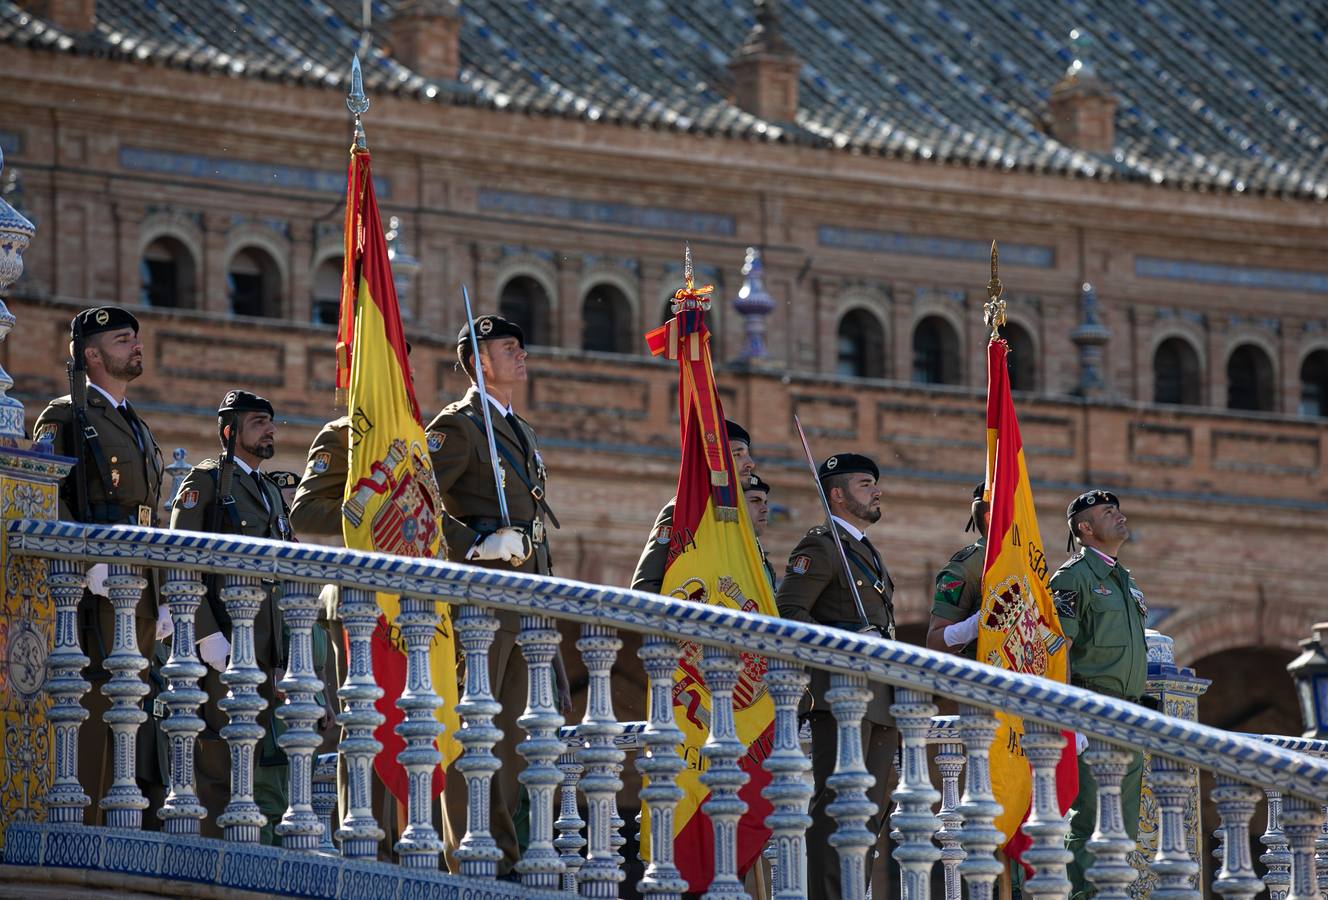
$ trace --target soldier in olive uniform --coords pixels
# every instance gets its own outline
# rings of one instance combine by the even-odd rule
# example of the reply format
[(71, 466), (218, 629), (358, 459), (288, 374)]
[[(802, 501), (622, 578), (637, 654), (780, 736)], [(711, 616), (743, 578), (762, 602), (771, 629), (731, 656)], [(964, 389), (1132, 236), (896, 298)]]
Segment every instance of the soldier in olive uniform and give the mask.
[[(229, 484), (224, 485), (223, 459), (208, 459), (195, 466), (184, 478), (172, 508), (171, 528), (293, 541), (282, 492), (260, 469), (261, 462), (275, 455), (274, 409), (268, 401), (244, 390), (228, 392), (218, 410), (220, 437), (224, 447), (234, 430), (234, 455)], [(220, 596), (221, 579), (209, 579), (208, 595), (198, 609), (196, 634), (200, 655), (208, 667), (202, 684), (209, 697), (203, 713), (206, 727), (197, 744), (198, 794), (209, 815), (203, 825), (205, 836), (222, 836), (216, 820), (230, 800), (230, 753), (219, 733), (229, 720), (216, 704), (228, 691), (218, 676), (225, 671), (230, 650), (231, 622)], [(276, 684), (284, 675), (287, 647), (277, 585), (265, 582), (266, 595), (254, 623), (255, 661), (266, 677), (258, 690), (268, 705), (257, 719), (266, 731), (255, 752), (255, 800), (270, 822), (261, 835), (264, 843), (275, 843), (273, 828), (287, 808), (286, 757), (276, 743), (277, 732), (273, 709), (280, 700)]]
[[(637, 564), (631, 585), (633, 589), (660, 594), (666, 567), (676, 498), (672, 498), (661, 510), (657, 517)], [(757, 465), (750, 452), (751, 442), (750, 435), (742, 426), (731, 420), (726, 420), (726, 430), (735, 469), (739, 482), (745, 485)]]
[(985, 542), (990, 513), (984, 497), (985, 484), (978, 484), (974, 490), (966, 532), (978, 531), (978, 540), (955, 553), (937, 575), (926, 645), (930, 649), (957, 653), (970, 659), (976, 656), (978, 625), (982, 599), (981, 593), (985, 554)]
[[(497, 315), (484, 315), (474, 321), (488, 398), (474, 384), (463, 398), (445, 408), (427, 427), (427, 441), (443, 506), (443, 532), (448, 559), (508, 571), (551, 575), (547, 527), (559, 525), (545, 497), (546, 471), (534, 429), (511, 408), (515, 392), (527, 378), (524, 334), (517, 325)], [(519, 628), (518, 614), (499, 613), (500, 626), (489, 653), (490, 687), (503, 709), (494, 722), (505, 734), (494, 750), (502, 766), (491, 782), (490, 831), (504, 855), (498, 864), (499, 877), (510, 875), (520, 853), (514, 819), (522, 798), (518, 776), (525, 764), (515, 749), (521, 738), (516, 722), (526, 706), (527, 668), (515, 641)], [(449, 866), (457, 872), (454, 852), (466, 832), (467, 792), (464, 778), (453, 765), (447, 769), (444, 794), (445, 842)], [(511, 526), (502, 524), (484, 424), (484, 402), (489, 406)], [(463, 326), (457, 337), (458, 360), (464, 371), (476, 382), (469, 326)], [(565, 714), (571, 711), (561, 653), (554, 657), (561, 704)]]
[[(827, 524), (813, 527), (792, 552), (776, 600), (780, 615), (788, 619), (890, 637), (894, 637), (893, 581), (879, 553), (867, 538), (866, 531), (882, 517), (878, 468), (870, 458), (852, 453), (842, 453), (829, 457), (817, 471), (847, 558), (847, 572)], [(837, 726), (825, 695), (830, 687), (830, 674), (813, 668), (806, 716), (811, 726), (814, 791), (810, 813), (813, 822), (807, 833), (808, 846), (815, 849), (808, 857), (808, 896), (817, 900), (837, 900), (841, 895), (839, 856), (828, 845), (837, 825), (826, 811), (835, 794), (826, 782), (834, 770), (837, 753)], [(891, 784), (895, 781), (891, 765), (899, 739), (889, 709), (894, 694), (887, 685), (871, 683), (872, 694), (862, 726), (865, 766), (877, 779), (867, 795), (878, 811), (867, 821), (870, 831), (882, 839)], [(847, 579), (852, 578), (863, 606), (858, 607)], [(883, 886), (887, 896), (893, 895), (893, 886)]]
[[(1130, 534), (1116, 495), (1098, 489), (1078, 496), (1066, 509), (1072, 545), (1077, 542), (1081, 549), (1055, 572), (1049, 584), (1066, 639), (1070, 641), (1069, 666), (1071, 684), (1138, 704), (1145, 699), (1147, 660), (1145, 637), (1146, 604), (1129, 571), (1117, 561), (1118, 553)], [(1096, 827), (1098, 789), (1090, 767), (1080, 759), (1078, 767), (1079, 794), (1071, 809), (1071, 829), (1065, 841), (1074, 858), (1067, 869), (1073, 888), (1071, 897), (1080, 900), (1094, 895), (1085, 875), (1094, 858), (1085, 846)], [(1121, 782), (1121, 804), (1125, 828), (1132, 839), (1137, 838), (1142, 777), (1142, 753), (1135, 752)]]
[(742, 479), (744, 490), (744, 498), (747, 502), (749, 514), (757, 541), (757, 547), (761, 557), (763, 569), (773, 591), (776, 586), (776, 579), (767, 554), (760, 540), (768, 524), (770, 486), (757, 475), (753, 473)]
[[(109, 306), (83, 310), (71, 322), (70, 357), (80, 353), (87, 384), (79, 386), (80, 403), (68, 395), (52, 400), (33, 425), (35, 441), (50, 443), (53, 454), (78, 457), (79, 463), (59, 487), (59, 516), (62, 520), (101, 524), (156, 525), (163, 468), (161, 452), (148, 426), (125, 399), (129, 384), (143, 373), (143, 347), (136, 318), (123, 308)], [(101, 824), (99, 803), (110, 786), (112, 773), (110, 731), (103, 719), (111, 704), (101, 691), (110, 677), (103, 660), (110, 654), (114, 635), (114, 613), (103, 586), (107, 567), (98, 565), (89, 574), (89, 583), (79, 607), (79, 645), (91, 661), (85, 673), (94, 688), (83, 699), (91, 715), (79, 733), (79, 781), (94, 803), (90, 824)], [(147, 571), (148, 586), (136, 608), (135, 628), (138, 650), (145, 658), (152, 659), (160, 611), (152, 569)], [(143, 821), (147, 829), (156, 825), (156, 812), (164, 802), (166, 778), (155, 752), (138, 752), (138, 779), (150, 802)], [(153, 704), (148, 701), (144, 709), (152, 716)]]

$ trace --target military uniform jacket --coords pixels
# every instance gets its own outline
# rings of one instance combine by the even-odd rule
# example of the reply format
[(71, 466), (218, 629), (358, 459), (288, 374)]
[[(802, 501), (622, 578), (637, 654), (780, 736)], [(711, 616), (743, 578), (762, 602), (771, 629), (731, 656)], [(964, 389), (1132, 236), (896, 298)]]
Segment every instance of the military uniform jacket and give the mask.
[(1091, 549), (1070, 558), (1052, 576), (1049, 585), (1065, 637), (1070, 640), (1069, 663), (1071, 683), (1133, 701), (1144, 695), (1147, 676), (1147, 653), (1144, 633), (1146, 612), (1143, 596), (1126, 568), (1118, 563), (1113, 566)]
[[(982, 580), (985, 557), (985, 541), (980, 537), (977, 542), (971, 544), (955, 553), (937, 575), (931, 613), (939, 618), (953, 622), (962, 622), (980, 609), (982, 600)], [(960, 655), (973, 659), (976, 654), (976, 641), (972, 641), (960, 650)]]
[[(463, 399), (446, 407), (427, 427), (427, 442), (442, 503), (443, 534), (448, 559), (461, 563), (479, 538), (500, 528), (498, 500), (483, 423), (483, 398), (473, 386)], [(521, 567), (515, 569), (501, 560), (476, 560), (473, 564), (510, 571), (546, 574), (551, 572), (544, 511), (531, 490), (545, 491), (546, 473), (534, 430), (520, 416), (514, 416), (527, 444), (524, 448), (508, 420), (491, 404), (490, 410), (496, 443), (500, 445), (499, 461), (504, 472), (504, 491), (512, 524), (531, 535), (534, 551)], [(511, 470), (511, 459), (521, 468), (524, 480)]]
[(672, 520), (676, 501), (674, 497), (661, 510), (654, 524), (638, 561), (631, 584), (632, 589), (653, 593), (661, 593), (672, 529)]
[(344, 544), (342, 525), (342, 506), (348, 470), (349, 440), (349, 418), (344, 416), (327, 423), (316, 436), (309, 450), (305, 469), (291, 506), (290, 515), (292, 528), (302, 540), (337, 546)]
[[(137, 524), (137, 506), (148, 506), (155, 515), (159, 506), (163, 464), (160, 450), (147, 425), (140, 419), (135, 427), (97, 390), (88, 385), (86, 410), (87, 422), (96, 431), (111, 484), (106, 484), (91, 449), (84, 445), (83, 460), (92, 520), (97, 523)], [(78, 433), (71, 397), (66, 395), (52, 401), (36, 420), (33, 439), (40, 440), (49, 436), (53, 443), (53, 452), (58, 455), (75, 456), (83, 439)], [(62, 482), (59, 501), (59, 517), (66, 521), (82, 521), (82, 511), (76, 509), (76, 476), (72, 473)]]
[[(784, 577), (775, 596), (780, 616), (791, 620), (837, 627), (856, 632), (861, 631), (861, 622), (830, 532), (826, 526), (818, 526), (811, 529), (791, 553)], [(882, 563), (880, 570), (869, 548), (840, 527), (840, 534), (869, 624), (889, 631), (893, 625), (893, 581)], [(872, 682), (873, 697), (868, 706), (865, 720), (879, 724), (892, 724), (889, 708), (894, 693), (888, 685)], [(830, 687), (830, 674), (822, 670), (811, 669), (810, 705), (802, 711), (830, 712), (830, 706), (823, 696)]]

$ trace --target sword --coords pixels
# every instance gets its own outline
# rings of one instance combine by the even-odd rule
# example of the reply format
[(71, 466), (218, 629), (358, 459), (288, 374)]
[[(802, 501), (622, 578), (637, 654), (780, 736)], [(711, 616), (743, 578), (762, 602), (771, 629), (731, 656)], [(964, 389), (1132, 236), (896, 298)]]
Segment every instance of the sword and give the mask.
[(806, 437), (797, 415), (793, 417), (825, 516), (835, 546), (854, 601), (855, 607), (863, 626), (860, 633), (870, 632), (880, 635), (880, 630), (869, 622), (843, 545), (824, 490), (817, 472), (817, 468)]
[(489, 401), (479, 353), (479, 347), (471, 304), (467, 288), (463, 283), (462, 291), (468, 327), (469, 339), (472, 352), (473, 368), (477, 386), (482, 398), (482, 409), (485, 433), (499, 507), (501, 521), (504, 527), (511, 527), (511, 521), (504, 488), (504, 481), (499, 460)]

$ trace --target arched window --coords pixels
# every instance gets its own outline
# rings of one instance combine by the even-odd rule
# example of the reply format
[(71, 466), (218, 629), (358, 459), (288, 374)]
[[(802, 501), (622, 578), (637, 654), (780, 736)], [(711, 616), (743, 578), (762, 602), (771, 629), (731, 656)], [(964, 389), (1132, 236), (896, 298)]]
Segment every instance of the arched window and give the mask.
[(550, 299), (542, 284), (530, 276), (519, 275), (507, 280), (500, 293), (499, 312), (503, 316), (522, 328), (528, 345), (548, 345), (552, 343), (550, 324)]
[(1229, 357), (1227, 365), (1228, 408), (1240, 410), (1273, 411), (1275, 407), (1275, 389), (1272, 363), (1265, 351), (1253, 344), (1245, 344), (1236, 348)]
[(1187, 340), (1177, 337), (1170, 337), (1160, 343), (1155, 352), (1153, 363), (1154, 389), (1154, 402), (1161, 404), (1188, 405), (1195, 406), (1202, 404), (1199, 359), (1197, 352)]
[(589, 351), (628, 353), (632, 351), (632, 324), (631, 305), (622, 290), (610, 284), (602, 283), (590, 288), (584, 299), (582, 309), (582, 349)]
[(960, 380), (959, 342), (953, 326), (940, 316), (927, 316), (916, 325), (913, 337), (913, 364), (912, 381), (925, 384), (958, 384)]
[(338, 323), (341, 295), (344, 263), (342, 256), (333, 256), (320, 263), (314, 274), (312, 290), (311, 312), (313, 322), (317, 324), (334, 325)]
[(846, 313), (840, 320), (837, 335), (837, 374), (855, 377), (883, 378), (885, 371), (884, 335), (879, 320), (865, 309), (854, 309)]
[(140, 261), (140, 302), (149, 306), (172, 308), (192, 308), (195, 304), (195, 263), (192, 255), (186, 246), (176, 238), (160, 237), (147, 246)]
[(275, 261), (269, 253), (257, 247), (248, 247), (239, 251), (233, 256), (227, 269), (227, 284), (231, 310), (234, 315), (279, 318), (282, 314), (282, 291), (280, 271)]
[(1018, 391), (1035, 391), (1037, 386), (1037, 364), (1033, 340), (1027, 329), (1016, 323), (1008, 322), (1001, 330), (1009, 348), (1007, 362), (1011, 389)]
[(1328, 350), (1317, 350), (1307, 356), (1302, 364), (1300, 373), (1301, 393), (1299, 409), (1301, 415), (1324, 417), (1328, 417)]

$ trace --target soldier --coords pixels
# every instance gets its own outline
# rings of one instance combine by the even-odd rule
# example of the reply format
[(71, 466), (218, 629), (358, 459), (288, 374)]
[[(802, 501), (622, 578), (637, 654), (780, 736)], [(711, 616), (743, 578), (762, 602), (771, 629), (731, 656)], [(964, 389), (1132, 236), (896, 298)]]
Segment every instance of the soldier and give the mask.
[(985, 485), (980, 483), (974, 489), (966, 533), (977, 530), (978, 540), (955, 553), (936, 577), (936, 586), (926, 644), (930, 649), (957, 653), (970, 659), (975, 659), (985, 553), (985, 542), (990, 514), (984, 495)]
[[(62, 520), (101, 524), (156, 525), (164, 463), (151, 431), (126, 400), (128, 385), (143, 373), (143, 347), (136, 318), (123, 308), (108, 306), (83, 310), (71, 321), (71, 394), (53, 400), (35, 421), (34, 436), (37, 442), (50, 442), (52, 453), (75, 457), (78, 463), (60, 485), (58, 514)], [(79, 733), (79, 772), (81, 783), (94, 803), (91, 825), (102, 822), (98, 803), (109, 787), (112, 773), (110, 731), (103, 718), (111, 706), (101, 689), (110, 678), (103, 661), (111, 652), (114, 633), (113, 610), (104, 588), (106, 566), (94, 566), (79, 608), (80, 647), (91, 661), (84, 673), (93, 686), (83, 701), (91, 715)], [(151, 659), (160, 616), (169, 623), (169, 611), (158, 607), (153, 571), (148, 569), (148, 586), (136, 608), (135, 627), (137, 646), (143, 657)], [(159, 827), (156, 812), (165, 801), (165, 772), (161, 771), (156, 753), (137, 753), (137, 777), (150, 802), (144, 818), (145, 828)], [(144, 708), (152, 717), (154, 708), (149, 702)]]
[(760, 554), (764, 571), (773, 591), (776, 585), (774, 573), (767, 554), (760, 541), (768, 523), (770, 486), (753, 472), (743, 479), (744, 493), (757, 542), (757, 547)]
[[(1071, 684), (1117, 698), (1156, 707), (1146, 699), (1147, 653), (1144, 634), (1147, 606), (1129, 571), (1117, 561), (1121, 546), (1130, 538), (1126, 520), (1115, 494), (1095, 489), (1078, 496), (1067, 508), (1071, 550), (1077, 541), (1081, 551), (1064, 563), (1048, 582), (1066, 639), (1071, 642), (1069, 664)], [(1096, 827), (1098, 789), (1092, 771), (1080, 758), (1078, 768), (1079, 794), (1071, 808), (1071, 829), (1065, 844), (1074, 856), (1067, 869), (1073, 887), (1071, 898), (1084, 900), (1095, 893), (1084, 875), (1094, 859), (1085, 846)], [(1142, 778), (1142, 754), (1136, 750), (1122, 780), (1120, 797), (1125, 828), (1131, 839), (1137, 839)], [(1087, 741), (1076, 736), (1081, 753)]]
[[(893, 581), (880, 556), (865, 533), (881, 516), (881, 491), (877, 483), (880, 471), (872, 460), (856, 453), (839, 453), (824, 461), (817, 471), (847, 558), (847, 573), (827, 525), (814, 526), (792, 552), (776, 600), (780, 615), (788, 619), (893, 637)], [(837, 726), (825, 694), (830, 687), (829, 673), (812, 669), (808, 705), (802, 710), (811, 727), (814, 792), (810, 813), (813, 822), (807, 833), (808, 846), (817, 849), (808, 856), (808, 897), (835, 900), (841, 896), (839, 859), (835, 852), (824, 852), (837, 825), (826, 811), (835, 794), (826, 782), (836, 766)], [(865, 766), (877, 779), (867, 794), (877, 811), (868, 821), (869, 830), (880, 839), (886, 818), (886, 803), (893, 778), (892, 763), (899, 737), (889, 710), (893, 693), (887, 685), (872, 683), (872, 694), (862, 726)], [(859, 611), (847, 579), (852, 577), (863, 605)]]
[[(544, 494), (547, 474), (534, 429), (511, 409), (514, 393), (527, 378), (524, 336), (520, 327), (498, 315), (484, 315), (473, 320), (488, 399), (477, 389), (469, 326), (462, 327), (456, 342), (459, 364), (473, 382), (466, 395), (440, 412), (427, 429), (427, 441), (443, 506), (443, 531), (448, 559), (507, 571), (552, 574), (546, 527), (559, 525)], [(519, 734), (516, 723), (526, 704), (527, 668), (515, 643), (520, 616), (504, 612), (489, 655), (490, 685), (502, 709), (494, 722), (505, 734), (494, 750), (503, 765), (491, 782), (490, 831), (504, 855), (498, 863), (498, 876), (511, 877), (520, 853), (514, 819), (522, 796), (518, 776), (525, 763), (516, 752)], [(447, 768), (444, 795), (445, 841), (449, 867), (458, 872), (454, 852), (466, 832), (467, 793), (465, 780), (454, 764)], [(485, 429), (483, 404), (489, 405), (511, 526), (502, 524)], [(563, 714), (570, 712), (570, 698), (560, 652), (554, 659)]]
[[(668, 554), (668, 549), (672, 528), (673, 512), (677, 498), (673, 498), (661, 509), (638, 561), (631, 585), (633, 589), (654, 593), (661, 592)], [(735, 470), (740, 483), (745, 484), (754, 471), (756, 464), (750, 452), (751, 441), (748, 432), (733, 420), (726, 420), (726, 430)]]
[[(218, 430), (223, 447), (233, 448), (233, 458), (205, 459), (186, 475), (172, 508), (171, 529), (213, 532), (290, 541), (293, 537), (281, 489), (260, 470), (261, 463), (275, 454), (274, 410), (270, 402), (245, 390), (228, 391), (218, 410)], [(203, 826), (205, 836), (222, 836), (215, 821), (230, 799), (230, 753), (219, 733), (229, 720), (216, 704), (228, 692), (218, 675), (225, 671), (230, 650), (231, 622), (219, 593), (223, 583), (212, 577), (205, 602), (199, 606), (196, 634), (200, 656), (209, 667), (202, 682), (209, 699), (204, 710), (205, 728), (197, 744), (198, 794), (209, 815)], [(255, 661), (266, 677), (258, 689), (268, 705), (257, 719), (266, 731), (255, 752), (254, 798), (269, 821), (262, 831), (263, 843), (275, 843), (274, 827), (287, 807), (287, 765), (285, 755), (275, 742), (278, 732), (272, 710), (281, 699), (276, 684), (283, 678), (288, 646), (278, 605), (280, 594), (277, 583), (263, 582), (267, 592), (254, 624)]]

